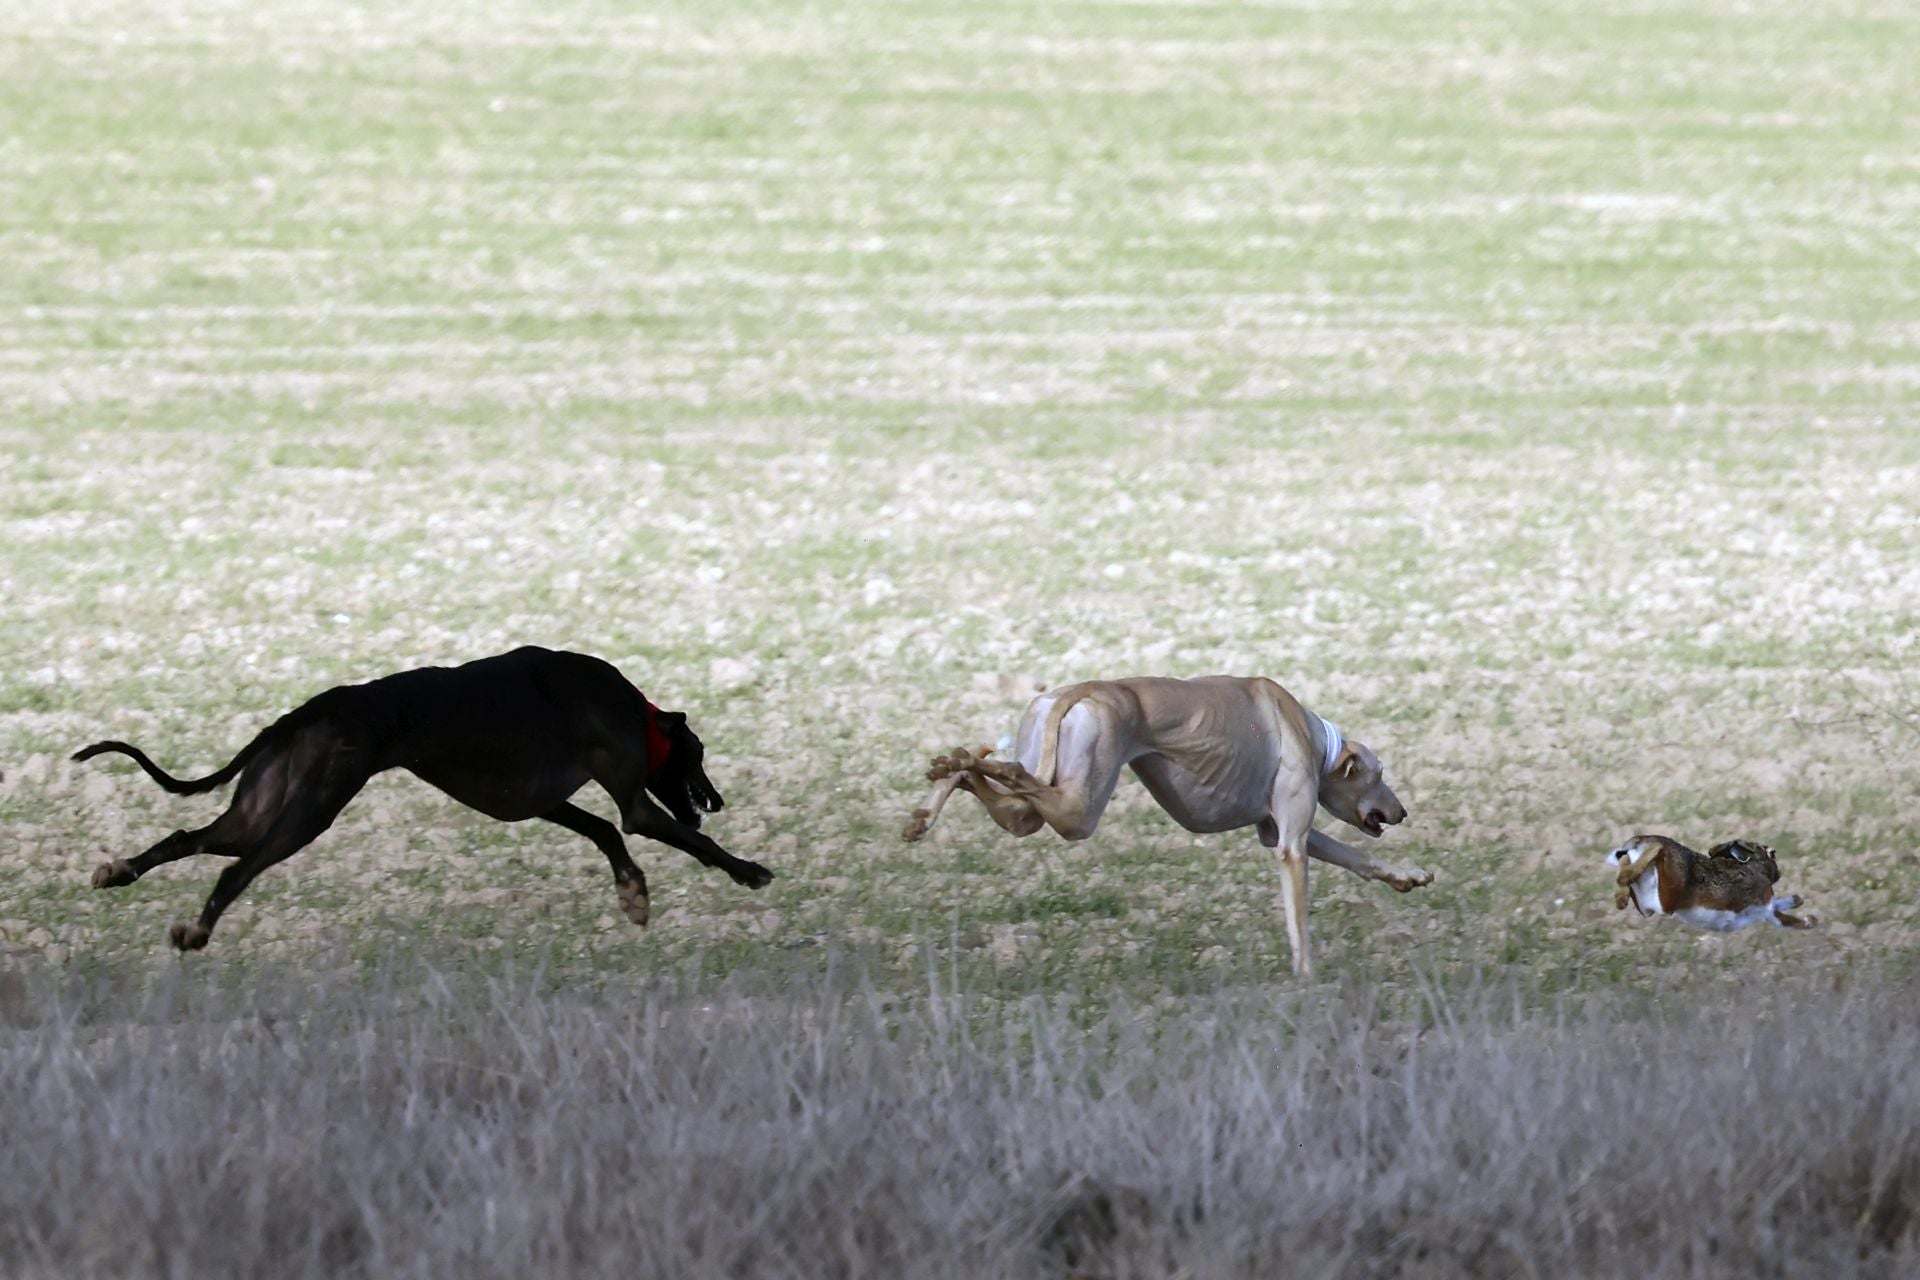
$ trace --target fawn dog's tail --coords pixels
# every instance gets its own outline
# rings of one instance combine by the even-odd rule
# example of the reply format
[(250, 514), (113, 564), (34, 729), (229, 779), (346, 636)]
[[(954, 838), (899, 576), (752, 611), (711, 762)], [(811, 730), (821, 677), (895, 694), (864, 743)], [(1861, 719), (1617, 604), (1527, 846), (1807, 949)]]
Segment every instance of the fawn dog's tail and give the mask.
[(1061, 693), (1051, 705), (1042, 732), (1041, 756), (1033, 776), (1040, 782), (1049, 786), (1055, 785), (1058, 759), (1058, 742), (1062, 723), (1069, 710), (1095, 691), (1095, 685), (1089, 683), (1069, 688)]

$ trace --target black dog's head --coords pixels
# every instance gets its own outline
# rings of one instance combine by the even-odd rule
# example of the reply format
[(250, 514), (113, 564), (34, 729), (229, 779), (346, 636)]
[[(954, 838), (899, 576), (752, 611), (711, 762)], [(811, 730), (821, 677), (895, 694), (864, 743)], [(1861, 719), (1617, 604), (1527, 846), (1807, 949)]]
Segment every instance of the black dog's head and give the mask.
[(725, 802), (704, 771), (704, 745), (688, 725), (685, 713), (658, 711), (654, 717), (658, 728), (670, 744), (664, 762), (649, 770), (645, 787), (681, 824), (698, 829), (701, 823), (700, 812), (715, 812), (723, 808)]

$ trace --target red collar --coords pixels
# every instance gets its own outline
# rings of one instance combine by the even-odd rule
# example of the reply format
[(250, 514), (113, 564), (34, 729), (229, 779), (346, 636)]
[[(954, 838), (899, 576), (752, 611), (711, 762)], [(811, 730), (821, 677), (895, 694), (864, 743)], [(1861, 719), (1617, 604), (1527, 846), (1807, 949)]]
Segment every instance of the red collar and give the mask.
[(657, 724), (658, 708), (643, 698), (645, 709), (645, 724), (647, 743), (647, 770), (651, 772), (661, 769), (671, 754), (672, 740)]

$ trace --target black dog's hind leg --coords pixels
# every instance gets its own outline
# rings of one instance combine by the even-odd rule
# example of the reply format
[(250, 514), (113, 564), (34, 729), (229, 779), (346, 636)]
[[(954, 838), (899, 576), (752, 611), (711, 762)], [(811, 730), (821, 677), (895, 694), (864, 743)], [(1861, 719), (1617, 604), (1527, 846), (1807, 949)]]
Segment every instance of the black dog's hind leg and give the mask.
[[(363, 788), (372, 771), (357, 766), (343, 755), (316, 761), (309, 755), (304, 768), (290, 767), (282, 802), (260, 840), (223, 871), (196, 922), (176, 921), (169, 930), (172, 943), (182, 951), (204, 948), (219, 917), (262, 871), (288, 858), (326, 831), (347, 803)], [(314, 743), (314, 754), (333, 744)]]
[(198, 830), (177, 830), (137, 856), (103, 864), (94, 871), (91, 882), (95, 889), (126, 886), (159, 866), (203, 853), (226, 857), (240, 857), (263, 838), (276, 815), (273, 788), (280, 780), (270, 776), (243, 781), (229, 809), (212, 823)]
[(590, 839), (605, 855), (611, 864), (622, 910), (633, 924), (644, 927), (648, 922), (650, 911), (649, 897), (643, 873), (628, 852), (617, 828), (605, 819), (569, 803), (564, 803), (539, 816), (544, 819)]
[(196, 831), (176, 830), (144, 852), (130, 859), (118, 859), (99, 865), (92, 874), (91, 885), (95, 889), (128, 886), (153, 868), (202, 852), (201, 841), (206, 829)]
[(94, 889), (129, 885), (156, 867), (203, 853), (226, 857), (242, 857), (264, 840), (287, 803), (289, 787), (298, 782), (294, 762), (295, 750), (311, 750), (313, 744), (294, 742), (288, 749), (253, 765), (242, 778), (226, 811), (202, 829), (176, 831), (136, 857), (104, 863), (91, 876)]

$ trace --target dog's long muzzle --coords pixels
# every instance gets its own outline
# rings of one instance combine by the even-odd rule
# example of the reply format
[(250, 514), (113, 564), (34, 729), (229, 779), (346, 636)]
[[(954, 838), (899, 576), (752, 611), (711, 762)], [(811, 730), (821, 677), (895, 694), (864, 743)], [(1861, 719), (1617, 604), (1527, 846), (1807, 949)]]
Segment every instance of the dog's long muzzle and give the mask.
[(1387, 826), (1396, 825), (1405, 819), (1406, 814), (1403, 808), (1396, 816), (1390, 816), (1384, 811), (1376, 808), (1368, 810), (1365, 814), (1361, 829), (1371, 836), (1379, 837)]

